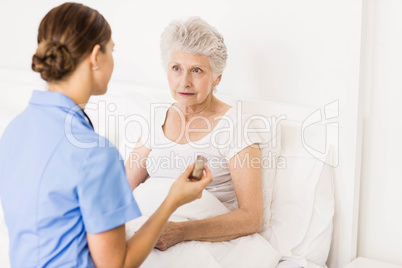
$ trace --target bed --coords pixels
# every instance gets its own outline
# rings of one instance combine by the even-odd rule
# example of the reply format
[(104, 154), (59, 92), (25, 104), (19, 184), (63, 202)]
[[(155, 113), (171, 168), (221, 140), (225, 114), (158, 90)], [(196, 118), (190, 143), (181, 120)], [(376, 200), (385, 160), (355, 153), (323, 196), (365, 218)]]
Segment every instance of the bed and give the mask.
[[(339, 112), (336, 101), (324, 107), (310, 107), (260, 100), (248, 100), (218, 93), (217, 97), (232, 105), (240, 105), (243, 111), (248, 114), (278, 120), (280, 128), (280, 151), (278, 156), (285, 160), (285, 167), (263, 171), (265, 180), (264, 190), (268, 196), (266, 206), (269, 210), (268, 218), (264, 213), (265, 220), (269, 226), (265, 231), (254, 235), (259, 237), (244, 244), (256, 248), (259, 242), (270, 257), (265, 261), (261, 258), (262, 267), (276, 267), (280, 259), (279, 267), (342, 267), (355, 257), (356, 251), (356, 213), (350, 207), (354, 208), (356, 196), (349, 180), (335, 175), (342, 174), (342, 166), (338, 165), (338, 148), (337, 143), (342, 127), (336, 124), (324, 124), (322, 118), (335, 118)], [(168, 89), (147, 87), (133, 83), (124, 83), (111, 81), (107, 95), (92, 97), (85, 110), (92, 120), (97, 132), (111, 140), (119, 150), (124, 160), (135, 143), (135, 137), (141, 130), (139, 122), (151, 122), (150, 106), (157, 104), (172, 102)], [(33, 89), (45, 90), (45, 85), (35, 74), (21, 70), (0, 70), (0, 86), (2, 95), (0, 99), (0, 136), (12, 118), (25, 108)], [(9, 267), (8, 256), (8, 238), (1, 207), (0, 209), (0, 267)], [(196, 202), (188, 207), (171, 216), (178, 220), (192, 219), (192, 211), (197, 211)], [(166, 188), (163, 181), (160, 185), (144, 185), (143, 189), (133, 193), (138, 200), (145, 200), (149, 186)], [(235, 267), (229, 262), (216, 262), (212, 261), (199, 267)], [(143, 218), (136, 222), (127, 224), (127, 236), (142, 224)], [(245, 252), (241, 253), (231, 250), (243, 262), (250, 258), (250, 253)], [(141, 210), (146, 214), (152, 211), (148, 203), (139, 201)], [(155, 249), (153, 255), (154, 264), (166, 257)], [(189, 248), (184, 243), (171, 251), (183, 252)], [(192, 245), (201, 251), (202, 243)], [(210, 198), (201, 202), (216, 202)], [(152, 263), (147, 265), (143, 267), (152, 267)]]

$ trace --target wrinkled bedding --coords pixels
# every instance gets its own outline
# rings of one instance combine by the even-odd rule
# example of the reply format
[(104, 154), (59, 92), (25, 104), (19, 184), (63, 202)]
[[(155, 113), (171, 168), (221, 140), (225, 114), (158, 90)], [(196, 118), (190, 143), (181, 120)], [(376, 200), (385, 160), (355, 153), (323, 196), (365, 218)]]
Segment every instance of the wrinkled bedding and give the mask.
[[(230, 241), (216, 242), (186, 241), (175, 245), (163, 252), (154, 248), (141, 267), (229, 267), (276, 267), (281, 257), (280, 253), (273, 248), (268, 241), (258, 234), (254, 234), (235, 239)], [(139, 206), (143, 216), (126, 223), (126, 237), (127, 239), (133, 235), (159, 206), (167, 195), (174, 180), (163, 178), (151, 178), (135, 189), (134, 196)], [(188, 204), (182, 206), (173, 213), (169, 220), (172, 221), (183, 221), (204, 219), (230, 212), (215, 196), (204, 190), (201, 198)]]

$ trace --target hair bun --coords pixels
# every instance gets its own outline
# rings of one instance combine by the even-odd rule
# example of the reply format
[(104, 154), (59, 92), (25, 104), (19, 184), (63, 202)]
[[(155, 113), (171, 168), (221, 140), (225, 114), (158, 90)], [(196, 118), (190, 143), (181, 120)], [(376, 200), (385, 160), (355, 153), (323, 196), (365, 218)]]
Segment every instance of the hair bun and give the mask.
[(71, 56), (66, 46), (57, 42), (49, 41), (43, 41), (38, 44), (37, 50), (33, 57), (32, 62), (32, 68), (35, 72), (39, 72), (44, 80), (50, 82), (54, 80), (59, 80), (74, 70), (76, 65), (74, 60)]

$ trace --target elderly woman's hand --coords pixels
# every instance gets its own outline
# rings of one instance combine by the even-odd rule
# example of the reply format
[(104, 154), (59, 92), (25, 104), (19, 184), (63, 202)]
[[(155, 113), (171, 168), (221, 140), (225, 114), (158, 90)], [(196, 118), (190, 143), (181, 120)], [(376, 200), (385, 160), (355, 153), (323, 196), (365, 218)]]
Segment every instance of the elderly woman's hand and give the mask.
[(166, 250), (170, 247), (174, 245), (183, 241), (184, 234), (182, 230), (184, 230), (180, 227), (180, 223), (176, 222), (167, 222), (163, 228), (160, 235), (155, 247), (156, 248), (162, 251)]

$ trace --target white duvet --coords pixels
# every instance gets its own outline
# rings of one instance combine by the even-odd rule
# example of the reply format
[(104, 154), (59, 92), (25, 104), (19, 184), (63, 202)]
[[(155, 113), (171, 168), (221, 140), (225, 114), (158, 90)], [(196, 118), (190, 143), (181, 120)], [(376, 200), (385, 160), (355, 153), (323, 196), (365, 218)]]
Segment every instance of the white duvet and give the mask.
[[(268, 268), (276, 266), (281, 256), (263, 237), (257, 234), (255, 234), (224, 242), (210, 242), (188, 241), (180, 243), (163, 252), (153, 248), (153, 250), (141, 267), (155, 267), (159, 268), (168, 267), (173, 267), (177, 268), (184, 267), (209, 267), (253, 267), (266, 267)], [(170, 179), (160, 179), (152, 178), (143, 183), (134, 191), (134, 195), (143, 215), (143, 216), (127, 223), (126, 226), (126, 238), (131, 237), (160, 205), (168, 193), (170, 187), (174, 180)], [(182, 221), (203, 219), (230, 212), (215, 196), (204, 190), (202, 198), (183, 206), (176, 210), (169, 220), (173, 221)], [(8, 236), (0, 203), (0, 267), (10, 267), (8, 259)]]
[[(229, 241), (221, 242), (210, 242), (188, 241), (177, 244), (165, 251), (161, 251), (154, 249), (142, 265), (141, 268), (154, 267), (174, 267), (178, 268), (183, 267), (237, 267), (241, 268), (248, 267), (276, 267), (281, 257), (280, 253), (273, 248), (268, 241), (258, 234), (253, 234)], [(169, 192), (170, 187), (174, 180), (173, 179), (151, 178), (135, 189), (134, 196), (138, 204), (143, 216), (126, 223), (126, 235), (127, 239), (133, 235), (149, 217), (160, 205)], [(169, 220), (172, 221), (183, 221), (204, 219), (230, 212), (215, 196), (204, 190), (202, 196), (202, 198), (185, 205), (176, 210)]]

